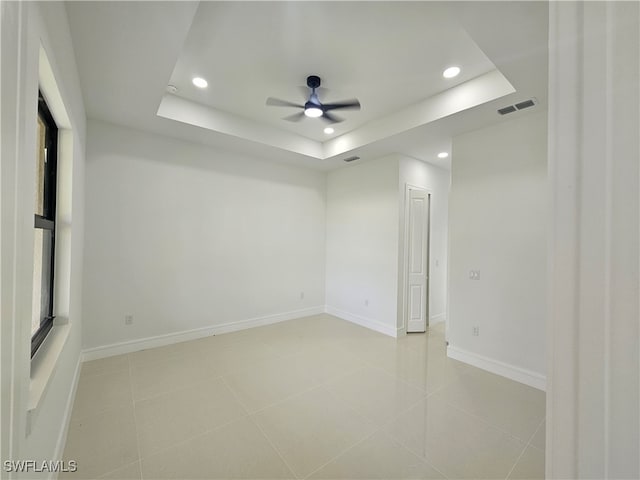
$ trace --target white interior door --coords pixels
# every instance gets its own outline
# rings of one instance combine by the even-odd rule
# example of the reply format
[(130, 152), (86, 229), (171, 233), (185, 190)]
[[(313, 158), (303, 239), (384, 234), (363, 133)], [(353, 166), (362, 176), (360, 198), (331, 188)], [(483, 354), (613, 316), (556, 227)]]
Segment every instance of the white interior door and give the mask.
[(407, 215), (408, 227), (407, 231), (408, 237), (407, 247), (408, 251), (407, 259), (408, 263), (407, 268), (408, 275), (407, 282), (407, 305), (405, 310), (407, 317), (407, 332), (426, 332), (428, 317), (428, 271), (429, 263), (428, 259), (429, 245), (429, 210), (430, 198), (427, 191), (410, 188), (408, 198), (408, 210)]

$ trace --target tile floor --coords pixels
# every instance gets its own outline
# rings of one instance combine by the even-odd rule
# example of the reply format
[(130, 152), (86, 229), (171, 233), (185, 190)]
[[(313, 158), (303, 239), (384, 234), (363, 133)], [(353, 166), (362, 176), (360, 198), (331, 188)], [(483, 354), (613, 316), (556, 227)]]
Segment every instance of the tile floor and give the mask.
[(505, 479), (544, 478), (545, 393), (447, 358), (442, 324), (434, 326), (425, 334), (413, 334), (396, 340), (328, 315), (321, 315), (89, 362), (83, 364), (66, 445), (65, 460), (77, 460), (78, 470), (61, 478), (81, 479), (264, 479), (287, 478), (338, 479), (473, 478)]

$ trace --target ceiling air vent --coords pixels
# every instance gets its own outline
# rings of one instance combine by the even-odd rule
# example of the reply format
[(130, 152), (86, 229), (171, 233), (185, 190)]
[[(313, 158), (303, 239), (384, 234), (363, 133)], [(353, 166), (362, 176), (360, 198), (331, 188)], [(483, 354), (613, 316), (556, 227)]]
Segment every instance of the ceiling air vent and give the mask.
[(502, 115), (504, 115), (516, 111), (516, 108), (513, 106), (510, 106), (499, 109), (498, 108), (498, 113)]
[(497, 110), (500, 115), (503, 115), (528, 108), (533, 106), (537, 103), (535, 99), (529, 99), (519, 103), (505, 107), (501, 108)]
[(344, 159), (345, 162), (350, 162), (361, 159), (357, 156), (353, 156)]
[(534, 106), (534, 101), (532, 100), (528, 100), (515, 104), (515, 107), (519, 110), (520, 110)]

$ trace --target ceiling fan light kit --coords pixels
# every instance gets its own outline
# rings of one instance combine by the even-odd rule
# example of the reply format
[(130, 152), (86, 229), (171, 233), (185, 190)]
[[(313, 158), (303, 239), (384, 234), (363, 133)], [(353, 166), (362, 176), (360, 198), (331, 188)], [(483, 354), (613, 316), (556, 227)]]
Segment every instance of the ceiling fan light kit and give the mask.
[(349, 109), (360, 110), (360, 104), (357, 99), (353, 99), (337, 102), (323, 104), (319, 99), (316, 90), (321, 86), (321, 78), (315, 75), (307, 76), (307, 86), (311, 91), (308, 100), (302, 105), (287, 101), (271, 97), (267, 98), (266, 104), (270, 106), (279, 106), (301, 108), (302, 112), (284, 118), (284, 120), (298, 122), (305, 116), (311, 118), (320, 118), (331, 123), (338, 123), (344, 120), (332, 114), (330, 111), (340, 109)]
[(308, 117), (312, 118), (316, 118), (322, 116), (324, 112), (319, 108), (315, 105), (308, 101), (305, 105), (304, 114)]

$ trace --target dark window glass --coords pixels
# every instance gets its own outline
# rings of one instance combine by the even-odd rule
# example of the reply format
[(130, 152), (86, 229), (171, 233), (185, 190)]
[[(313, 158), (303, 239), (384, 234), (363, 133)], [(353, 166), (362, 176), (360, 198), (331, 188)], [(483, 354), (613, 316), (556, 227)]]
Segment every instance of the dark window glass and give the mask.
[(53, 325), (53, 303), (55, 244), (56, 187), (57, 175), (57, 144), (58, 130), (54, 120), (44, 99), (40, 93), (38, 105), (36, 171), (35, 186), (34, 239), (33, 293), (31, 331), (32, 338), (31, 347), (31, 356), (33, 356), (46, 337)]

